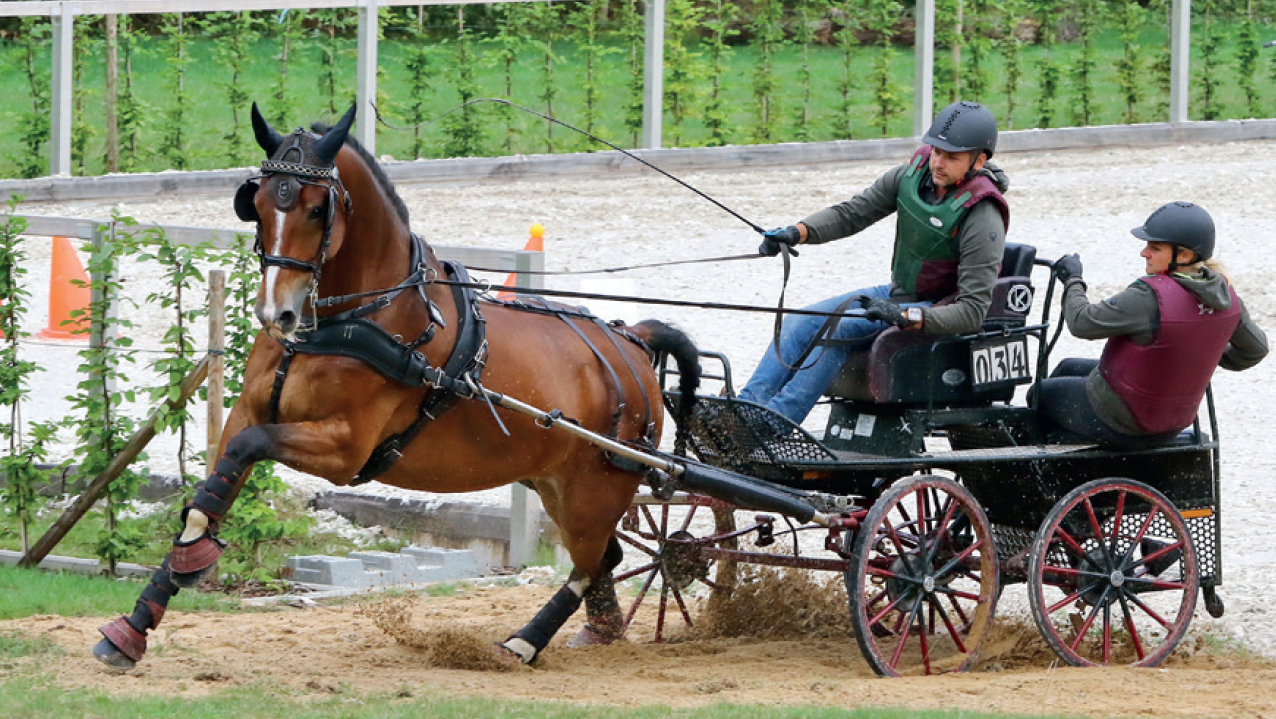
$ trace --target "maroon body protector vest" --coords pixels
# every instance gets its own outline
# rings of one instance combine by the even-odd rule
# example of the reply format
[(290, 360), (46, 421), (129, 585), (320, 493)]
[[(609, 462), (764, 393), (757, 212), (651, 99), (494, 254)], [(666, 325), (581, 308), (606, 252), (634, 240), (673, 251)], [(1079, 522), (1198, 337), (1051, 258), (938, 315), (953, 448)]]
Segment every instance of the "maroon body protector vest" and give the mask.
[(1161, 274), (1140, 279), (1154, 289), (1160, 312), (1160, 325), (1151, 344), (1139, 345), (1124, 336), (1109, 338), (1099, 364), (1102, 377), (1122, 400), (1141, 429), (1148, 434), (1159, 434), (1178, 431), (1192, 424), (1211, 378), (1240, 320), (1241, 306), (1234, 289), (1228, 286), (1232, 304), (1226, 309), (1214, 309), (1201, 304), (1197, 298), (1168, 275)]

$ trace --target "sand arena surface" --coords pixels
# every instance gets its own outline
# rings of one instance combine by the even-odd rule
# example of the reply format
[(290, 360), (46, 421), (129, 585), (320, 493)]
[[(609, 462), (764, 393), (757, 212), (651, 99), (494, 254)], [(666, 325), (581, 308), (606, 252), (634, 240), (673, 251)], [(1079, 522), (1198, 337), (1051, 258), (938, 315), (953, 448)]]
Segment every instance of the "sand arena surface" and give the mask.
[[(1099, 713), (1138, 713), (1142, 701), (1150, 714), (1228, 716), (1276, 714), (1276, 696), (1265, 688), (1246, 705), (1245, 690), (1272, 683), (1269, 668), (1220, 667), (1218, 660), (1184, 659), (1163, 670), (1098, 672), (1053, 669), (1044, 654), (1029, 669), (899, 682), (873, 682), (853, 643), (842, 641), (717, 639), (675, 646), (630, 645), (576, 652), (552, 650), (542, 670), (495, 674), (433, 670), (346, 608), (243, 618), (168, 617), (159, 634), (188, 625), (232, 639), (246, 628), (282, 639), (251, 643), (238, 639), (227, 666), (270, 674), (280, 657), (251, 660), (267, 644), (286, 641), (306, 648), (312, 658), (330, 651), (351, 652), (348, 661), (334, 662), (323, 682), (360, 684), (374, 673), (366, 658), (355, 662), (355, 640), (332, 650), (332, 634), (305, 626), (321, 617), (400, 664), (404, 683), (494, 694), (507, 681), (529, 696), (555, 696), (623, 704), (670, 700), (680, 695), (660, 682), (673, 681), (690, 701), (851, 701), (850, 696), (887, 704), (929, 700), (935, 705)], [(1036, 245), (1042, 258), (1080, 252), (1092, 300), (1114, 294), (1141, 273), (1140, 243), (1128, 234), (1157, 206), (1171, 200), (1192, 200), (1211, 210), (1218, 227), (1218, 253), (1254, 319), (1269, 332), (1276, 331), (1276, 296), (1266, 275), (1276, 218), (1270, 211), (1268, 161), (1276, 143), (1267, 142), (1009, 154), (996, 158), (1010, 176), (1011, 241)], [(664, 178), (651, 174), (629, 178), (400, 186), (416, 232), (435, 244), (522, 248), (532, 222), (546, 225), (546, 269), (577, 270), (750, 252), (759, 240), (746, 225)], [(1267, 444), (1272, 407), (1276, 405), (1276, 362), (1271, 360), (1245, 373), (1217, 372), (1213, 386), (1221, 424), (1224, 618), (1212, 620), (1199, 605), (1193, 629), (1241, 639), (1259, 654), (1276, 657), (1276, 611), (1270, 605), (1276, 537), (1268, 491), (1276, 466)], [(764, 227), (788, 224), (870, 185), (892, 163), (862, 162), (810, 170), (691, 173), (682, 178)], [(780, 261), (762, 259), (713, 265), (685, 265), (605, 277), (624, 293), (697, 301), (773, 305), (780, 290)], [(890, 261), (892, 222), (885, 221), (854, 238), (804, 250), (795, 264), (786, 302), (792, 307), (886, 280)], [(660, 318), (685, 328), (702, 348), (726, 352), (742, 384), (770, 338), (771, 316), (664, 307), (595, 306), (603, 317)], [(238, 227), (229, 196), (124, 203), (116, 209), (143, 222)], [(454, 601), (502, 637), (528, 619), (553, 590), (490, 590)], [(32, 630), (78, 635), (67, 644), (87, 648), (98, 620), (26, 620)], [(23, 205), (22, 212), (105, 219), (112, 206), (86, 203)], [(28, 280), (38, 303), (47, 284), (47, 244), (33, 242)], [(141, 313), (135, 338), (140, 346), (158, 340), (168, 322), (156, 313)], [(1054, 357), (1097, 356), (1101, 346), (1064, 337)], [(157, 286), (158, 272), (136, 267), (128, 282), (139, 290)], [(63, 672), (69, 682), (96, 671), (87, 662), (76, 672), (80, 649)], [(202, 648), (171, 674), (190, 681)], [(300, 491), (315, 491), (327, 483), (290, 476)], [(550, 278), (551, 288), (578, 289), (580, 278)], [(1111, 695), (1087, 708), (1086, 701), (1111, 683)], [(66, 409), (53, 398), (36, 409), (55, 414)], [(475, 501), (504, 501), (500, 491), (474, 497)], [(158, 449), (152, 453), (157, 470), (170, 471)], [(42, 311), (29, 318), (32, 332), (44, 325)], [(816, 411), (808, 426), (822, 429), (822, 414)], [(146, 683), (167, 669), (151, 665)], [(397, 493), (374, 483), (362, 491)], [(580, 619), (567, 626), (560, 641), (574, 633)], [(1030, 692), (999, 700), (1001, 690)], [(36, 350), (58, 362), (53, 348)], [(617, 671), (627, 679), (613, 687)], [(913, 685), (934, 682), (935, 691)]]

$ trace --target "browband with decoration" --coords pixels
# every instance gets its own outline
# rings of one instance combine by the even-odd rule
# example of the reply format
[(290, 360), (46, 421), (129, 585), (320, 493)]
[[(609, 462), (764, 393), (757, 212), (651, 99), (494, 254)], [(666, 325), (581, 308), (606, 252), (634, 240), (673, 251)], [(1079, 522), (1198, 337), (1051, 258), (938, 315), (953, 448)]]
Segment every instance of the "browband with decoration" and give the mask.
[(261, 165), (262, 172), (266, 174), (275, 173), (291, 174), (297, 176), (321, 179), (334, 179), (336, 172), (335, 166), (324, 168), (306, 164), (269, 160), (264, 160)]

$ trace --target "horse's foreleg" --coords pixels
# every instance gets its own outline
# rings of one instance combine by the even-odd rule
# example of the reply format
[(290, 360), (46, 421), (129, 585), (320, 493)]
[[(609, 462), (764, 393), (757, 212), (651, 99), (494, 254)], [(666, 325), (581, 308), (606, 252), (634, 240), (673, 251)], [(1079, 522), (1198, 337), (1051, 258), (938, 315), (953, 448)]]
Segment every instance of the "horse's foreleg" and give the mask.
[(183, 531), (177, 536), (169, 559), (173, 582), (180, 587), (191, 587), (198, 583), (205, 571), (215, 563), (224, 550), (226, 543), (212, 536), (237, 495), (245, 474), (252, 465), (266, 457), (273, 442), (269, 430), (261, 426), (251, 426), (242, 430), (228, 441), (225, 452), (216, 464), (212, 473), (198, 488), (194, 497), (183, 509)]
[(92, 650), (95, 657), (116, 669), (130, 669), (141, 659), (147, 648), (147, 633), (159, 625), (170, 599), (182, 587), (193, 586), (222, 553), (225, 544), (211, 535), (235, 498), (245, 470), (265, 457), (271, 441), (269, 431), (259, 426), (244, 428), (229, 440), (225, 452), (212, 473), (200, 486), (191, 502), (183, 509), (184, 529), (174, 540), (174, 547), (141, 594), (131, 615), (120, 617), (99, 629), (104, 638)]
[(121, 616), (98, 630), (105, 636), (92, 650), (95, 657), (112, 667), (125, 670), (130, 669), (140, 660), (146, 651), (148, 631), (157, 627), (161, 620), (171, 597), (179, 591), (179, 587), (172, 582), (169, 562), (167, 558), (153, 575), (137, 602), (131, 616)]

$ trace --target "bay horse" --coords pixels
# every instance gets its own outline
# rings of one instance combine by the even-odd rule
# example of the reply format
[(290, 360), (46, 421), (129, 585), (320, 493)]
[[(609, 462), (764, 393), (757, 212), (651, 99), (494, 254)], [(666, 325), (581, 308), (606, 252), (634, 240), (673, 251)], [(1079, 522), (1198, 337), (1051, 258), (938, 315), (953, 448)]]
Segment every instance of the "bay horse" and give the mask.
[(353, 106), (334, 127), (280, 135), (252, 105), (255, 139), (269, 159), (235, 196), (240, 218), (255, 223), (262, 278), (254, 312), (261, 326), (248, 358), (242, 391), (227, 420), (215, 467), (182, 512), (183, 528), (130, 614), (104, 625), (93, 655), (114, 668), (129, 669), (145, 655), (147, 633), (159, 624), (170, 597), (182, 587), (194, 586), (226, 547), (215, 535), (253, 463), (270, 459), (342, 486), (372, 479), (407, 489), (446, 493), (485, 490), (518, 481), (533, 487), (559, 530), (574, 566), (565, 584), (528, 624), (495, 647), (507, 661), (532, 662), (583, 601), (588, 620), (570, 645), (610, 643), (625, 629), (610, 573), (622, 558), (615, 530), (643, 478), (642, 467), (571, 434), (549, 430), (532, 418), (492, 406), (485, 389), (555, 410), (554, 415), (632, 447), (655, 449), (662, 429), (664, 405), (652, 362), (655, 353), (668, 352), (681, 372), (679, 412), (689, 411), (700, 374), (696, 349), (685, 333), (653, 319), (630, 327), (603, 323), (580, 309), (533, 299), (506, 303), (476, 296), (462, 266), (440, 261), (429, 246), (410, 232), (407, 208), (376, 161), (348, 135), (356, 111)]

